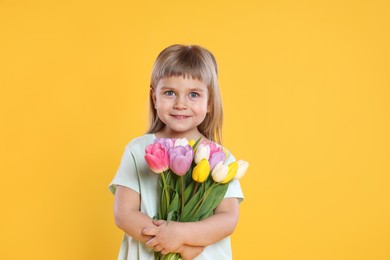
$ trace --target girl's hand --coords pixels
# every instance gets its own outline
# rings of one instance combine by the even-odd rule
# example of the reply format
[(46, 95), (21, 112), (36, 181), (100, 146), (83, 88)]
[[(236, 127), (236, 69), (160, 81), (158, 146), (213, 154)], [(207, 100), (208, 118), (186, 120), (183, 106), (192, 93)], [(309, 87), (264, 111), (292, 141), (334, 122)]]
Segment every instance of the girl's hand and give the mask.
[(204, 248), (205, 247), (196, 247), (184, 245), (181, 247), (180, 247), (178, 252), (176, 253), (180, 253), (181, 257), (182, 255), (183, 260), (192, 260), (203, 252)]
[(155, 227), (148, 227), (143, 230), (143, 235), (154, 236), (154, 237), (146, 242), (146, 246), (153, 249), (158, 252), (161, 252), (162, 254), (166, 254), (170, 252), (178, 252), (180, 247), (183, 246), (183, 241), (180, 227), (181, 223), (179, 222), (171, 221), (168, 223), (164, 220), (156, 220), (152, 222), (155, 224)]

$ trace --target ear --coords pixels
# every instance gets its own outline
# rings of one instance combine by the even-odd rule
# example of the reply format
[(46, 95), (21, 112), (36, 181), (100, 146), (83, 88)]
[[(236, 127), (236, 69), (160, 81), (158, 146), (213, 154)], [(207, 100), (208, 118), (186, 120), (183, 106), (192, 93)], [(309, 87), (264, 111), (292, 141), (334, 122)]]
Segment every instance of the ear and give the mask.
[(212, 104), (211, 106), (210, 101), (207, 106), (207, 113), (210, 113), (212, 109)]

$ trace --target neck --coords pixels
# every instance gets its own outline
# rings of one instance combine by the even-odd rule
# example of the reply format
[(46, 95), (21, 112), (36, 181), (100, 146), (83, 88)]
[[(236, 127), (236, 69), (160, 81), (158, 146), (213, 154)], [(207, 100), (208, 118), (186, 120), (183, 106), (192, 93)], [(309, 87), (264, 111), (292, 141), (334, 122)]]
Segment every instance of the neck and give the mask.
[(198, 131), (190, 132), (191, 133), (185, 132), (186, 133), (170, 131), (169, 130), (165, 128), (160, 131), (156, 132), (155, 135), (158, 138), (185, 138), (188, 140), (197, 140), (200, 138), (204, 139), (202, 140), (207, 140), (207, 138)]

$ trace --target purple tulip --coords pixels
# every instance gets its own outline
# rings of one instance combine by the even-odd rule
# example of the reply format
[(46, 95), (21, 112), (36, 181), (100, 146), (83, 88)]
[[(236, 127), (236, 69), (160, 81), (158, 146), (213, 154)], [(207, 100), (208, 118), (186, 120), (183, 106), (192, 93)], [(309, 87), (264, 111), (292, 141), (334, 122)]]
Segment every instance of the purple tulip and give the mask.
[(154, 142), (155, 143), (159, 143), (165, 146), (167, 149), (168, 151), (171, 148), (175, 147), (174, 146), (175, 139), (169, 138), (156, 138)]
[(194, 155), (192, 147), (188, 145), (184, 146), (177, 146), (169, 150), (170, 164), (170, 169), (176, 174), (180, 176), (183, 176), (189, 169), (192, 163), (193, 157)]
[(212, 154), (209, 160), (210, 168), (210, 170), (213, 170), (217, 163), (225, 161), (226, 157), (226, 154), (222, 151), (217, 151)]

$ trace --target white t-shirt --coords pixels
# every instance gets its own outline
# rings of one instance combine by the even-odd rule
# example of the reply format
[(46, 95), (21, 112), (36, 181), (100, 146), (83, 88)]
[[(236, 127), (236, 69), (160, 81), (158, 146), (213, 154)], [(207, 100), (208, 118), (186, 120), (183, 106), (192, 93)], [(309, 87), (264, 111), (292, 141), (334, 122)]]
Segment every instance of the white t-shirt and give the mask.
[[(158, 185), (159, 175), (152, 172), (148, 166), (144, 158), (146, 146), (153, 143), (156, 138), (155, 134), (146, 134), (146, 135), (133, 139), (126, 147), (119, 167), (114, 178), (109, 186), (109, 190), (114, 194), (118, 185), (127, 187), (139, 193), (141, 198), (140, 211), (152, 218), (156, 215), (158, 208), (159, 195), (158, 194)], [(146, 247), (145, 244), (125, 234), (121, 245), (118, 260), (154, 260), (153, 250)], [(220, 241), (205, 248), (202, 254), (195, 258), (197, 260), (228, 260), (232, 259), (231, 246), (229, 237)], [(243, 194), (238, 180), (233, 180), (229, 186), (224, 198), (235, 197), (242, 201)], [(228, 163), (235, 161), (235, 158), (229, 153), (227, 160)]]

